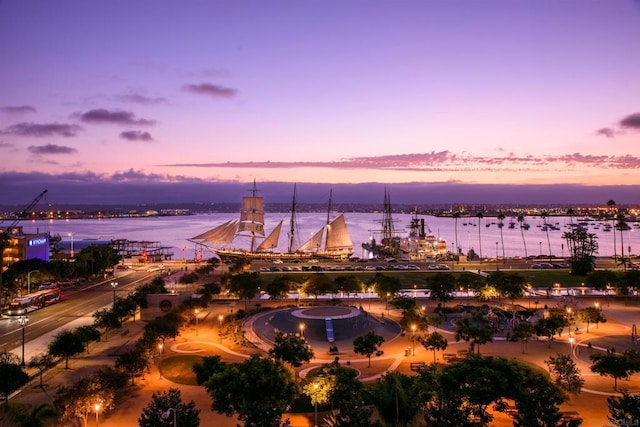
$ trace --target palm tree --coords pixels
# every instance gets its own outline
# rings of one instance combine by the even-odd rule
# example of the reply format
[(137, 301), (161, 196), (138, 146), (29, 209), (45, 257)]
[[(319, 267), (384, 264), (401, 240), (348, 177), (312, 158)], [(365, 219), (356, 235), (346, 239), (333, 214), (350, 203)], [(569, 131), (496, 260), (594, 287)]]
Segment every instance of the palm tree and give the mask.
[(617, 209), (616, 211), (616, 202), (613, 200), (608, 200), (607, 203), (607, 207), (613, 212), (609, 212), (608, 215), (611, 219), (614, 227), (613, 238), (613, 244), (614, 254), (613, 252), (614, 261), (617, 259), (616, 244), (615, 222)]
[(524, 235), (524, 230), (523, 225), (525, 216), (521, 214), (517, 216), (517, 220), (520, 225), (520, 229), (522, 237), (525, 254), (525, 261), (526, 259), (527, 261), (528, 257), (526, 242)]
[(504, 222), (503, 222), (506, 217), (503, 213), (501, 213), (497, 215), (497, 220), (498, 218), (499, 222), (498, 226), (500, 230), (500, 234), (502, 249), (503, 259), (503, 263), (506, 263), (505, 252), (504, 247), (503, 232)]
[(484, 216), (482, 212), (479, 212), (475, 214), (478, 219), (478, 225), (479, 245), (479, 251), (480, 263), (484, 262), (483, 261), (482, 251), (481, 238), (481, 221)]
[(548, 248), (549, 252), (548, 253), (550, 257), (551, 255), (551, 248), (549, 234), (548, 228), (549, 224), (548, 224), (546, 219), (547, 219), (549, 215), (547, 211), (546, 210), (542, 211), (541, 216), (543, 220), (544, 228), (545, 230), (548, 243)]
[(455, 255), (458, 260), (458, 264), (459, 263), (459, 259), (458, 255), (460, 251), (458, 243), (458, 227), (457, 229), (458, 224), (458, 220), (460, 217), (460, 213), (461, 212), (457, 211), (453, 213), (454, 222), (455, 238), (456, 255), (455, 253)]
[[(623, 213), (619, 212), (616, 216), (616, 229), (620, 230), (621, 252), (621, 261), (623, 265), (624, 270), (626, 270), (626, 263), (624, 257), (624, 248), (623, 231), (630, 229), (628, 225), (625, 221), (625, 217)], [(613, 233), (615, 234), (615, 228)]]

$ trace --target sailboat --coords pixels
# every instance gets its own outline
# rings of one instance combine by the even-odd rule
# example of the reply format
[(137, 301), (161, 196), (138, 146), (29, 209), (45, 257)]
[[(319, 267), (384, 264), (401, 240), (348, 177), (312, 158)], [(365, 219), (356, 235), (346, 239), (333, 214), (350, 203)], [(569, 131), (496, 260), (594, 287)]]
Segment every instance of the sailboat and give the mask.
[(390, 200), (390, 196), (388, 190), (385, 188), (384, 202), (382, 224), (382, 230), (371, 230), (372, 233), (378, 232), (382, 234), (382, 238), (379, 244), (373, 236), (373, 233), (369, 241), (362, 243), (362, 247), (367, 254), (366, 258), (392, 257), (397, 256), (400, 252), (400, 237), (396, 234), (395, 227), (395, 221), (392, 217), (392, 208)]
[[(207, 247), (217, 254), (222, 260), (242, 258), (251, 260), (264, 259), (300, 260), (315, 258), (346, 259), (353, 253), (353, 247), (343, 213), (336, 218), (330, 221), (331, 209), (330, 199), (326, 225), (314, 234), (311, 239), (296, 249), (295, 245), (297, 230), (296, 209), (297, 205), (295, 184), (294, 189), (289, 226), (287, 252), (278, 251), (279, 241), (283, 226), (284, 220), (280, 221), (269, 234), (265, 236), (264, 203), (263, 197), (259, 196), (255, 180), (250, 195), (243, 197), (239, 220), (230, 220), (212, 229), (187, 240)], [(229, 247), (234, 241), (249, 238), (249, 249), (241, 249)]]

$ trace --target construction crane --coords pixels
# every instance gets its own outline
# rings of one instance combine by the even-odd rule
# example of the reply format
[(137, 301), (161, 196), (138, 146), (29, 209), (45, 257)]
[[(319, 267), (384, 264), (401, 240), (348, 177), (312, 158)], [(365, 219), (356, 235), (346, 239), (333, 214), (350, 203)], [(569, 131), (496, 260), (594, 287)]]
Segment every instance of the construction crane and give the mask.
[(18, 223), (20, 221), (24, 218), (25, 214), (28, 214), (31, 209), (49, 192), (45, 189), (19, 212), (17, 213), (16, 217), (9, 226), (3, 230), (7, 233), (11, 233), (11, 231)]

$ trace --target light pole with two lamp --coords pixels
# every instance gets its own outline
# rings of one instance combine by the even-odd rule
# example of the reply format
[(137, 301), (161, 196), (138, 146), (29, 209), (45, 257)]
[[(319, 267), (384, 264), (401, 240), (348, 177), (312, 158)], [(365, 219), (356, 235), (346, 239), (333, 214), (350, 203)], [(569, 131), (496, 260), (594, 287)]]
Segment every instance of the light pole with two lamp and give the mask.
[(158, 343), (159, 355), (158, 367), (159, 373), (159, 379), (162, 379), (161, 364), (162, 360), (162, 356), (164, 344), (162, 341)]
[(412, 356), (415, 356), (415, 337), (416, 325), (412, 323), (411, 328), (412, 332), (411, 336), (412, 344)]
[(22, 355), (21, 366), (23, 367), (27, 366), (25, 364), (25, 330), (29, 321), (29, 320), (28, 316), (20, 316), (19, 320), (19, 324), (22, 330)]
[(224, 316), (221, 313), (219, 316), (218, 314), (219, 326), (219, 333), (218, 331), (219, 337), (219, 341), (221, 345), (222, 343), (222, 328)]
[(195, 335), (198, 336), (198, 315), (200, 311), (197, 307), (194, 311), (195, 315)]

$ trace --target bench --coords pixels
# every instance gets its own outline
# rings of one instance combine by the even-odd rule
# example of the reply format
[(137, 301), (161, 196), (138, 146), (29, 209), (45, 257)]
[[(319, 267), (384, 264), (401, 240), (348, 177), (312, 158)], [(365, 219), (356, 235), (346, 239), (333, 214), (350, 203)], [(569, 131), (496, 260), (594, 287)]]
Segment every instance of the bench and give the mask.
[(416, 362), (412, 362), (410, 363), (410, 367), (411, 371), (418, 371), (422, 368), (426, 366), (425, 362), (423, 361), (420, 361)]

